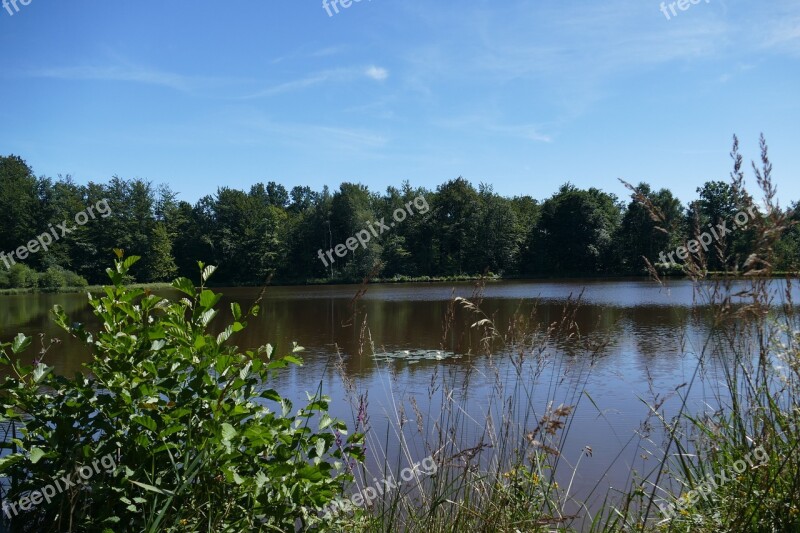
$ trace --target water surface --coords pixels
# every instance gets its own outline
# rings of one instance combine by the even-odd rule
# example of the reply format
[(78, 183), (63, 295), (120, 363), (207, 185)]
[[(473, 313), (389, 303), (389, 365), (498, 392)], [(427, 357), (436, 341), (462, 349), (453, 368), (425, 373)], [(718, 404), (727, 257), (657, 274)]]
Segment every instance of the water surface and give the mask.
[[(566, 309), (574, 314), (574, 328), (556, 332), (544, 353), (534, 353), (529, 342), (514, 346), (492, 343), (492, 355), (485, 354), (479, 333), (468, 326), (482, 318), (452, 303), (453, 296), (474, 297), (474, 283), (440, 283), (372, 285), (355, 301), (359, 286), (270, 287), (264, 292), (260, 313), (236, 339), (238, 346), (251, 349), (267, 342), (277, 346), (279, 353), (287, 353), (294, 340), (303, 346), (304, 367), (287, 369), (276, 381), (278, 391), (299, 403), (319, 387), (333, 398), (332, 411), (353, 426), (353, 401), (360, 393), (368, 396), (367, 418), (372, 431), (368, 453), (374, 461), (397, 453), (401, 434), (407, 441), (417, 462), (430, 454), (424, 443), (432, 441), (432, 420), (442, 414), (442, 396), (449, 386), (461, 411), (460, 436), (465, 448), (490, 441), (487, 417), (497, 424), (499, 398), (508, 396), (514, 384), (524, 386), (525, 404), (516, 407), (513, 418), (521, 431), (532, 431), (550, 403), (576, 406), (561, 453), (566, 464), (581, 462), (574, 480), (562, 477), (578, 500), (604, 496), (609, 486), (623, 489), (633, 470), (646, 471), (656, 459), (643, 454), (639, 445), (652, 438), (651, 447), (657, 450), (661, 438), (654, 421), (643, 425), (651, 411), (647, 405), (662, 401), (665, 411), (676, 410), (680, 403), (679, 390), (693, 378), (710, 332), (711, 322), (690, 281), (672, 281), (665, 287), (648, 280), (579, 280), (491, 282), (482, 290), (480, 306), (502, 337), (510, 338), (510, 331), (544, 331), (548, 325), (559, 322)], [(73, 375), (90, 356), (87, 350), (54, 326), (47, 313), (55, 303), (63, 306), (73, 321), (97, 327), (84, 294), (29, 294), (0, 296), (0, 340), (7, 341), (18, 332), (62, 340), (46, 354), (46, 361), (62, 374)], [(229, 319), (229, 302), (238, 301), (245, 310), (255, 301), (260, 290), (248, 288), (226, 288), (214, 326), (218, 331)], [(689, 409), (705, 409), (713, 393), (713, 364), (709, 373), (694, 379)], [(430, 358), (375, 359), (374, 354), (401, 354), (405, 351), (431, 354)], [(521, 378), (513, 361), (524, 353)], [(355, 386), (349, 395), (345, 381)], [(423, 416), (420, 427), (415, 409)]]

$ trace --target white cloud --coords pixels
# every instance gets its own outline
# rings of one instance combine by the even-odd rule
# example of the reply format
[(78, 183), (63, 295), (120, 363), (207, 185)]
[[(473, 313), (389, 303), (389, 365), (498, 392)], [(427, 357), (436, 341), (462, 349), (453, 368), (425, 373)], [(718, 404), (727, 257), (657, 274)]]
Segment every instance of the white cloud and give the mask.
[(381, 67), (377, 67), (373, 65), (368, 68), (365, 72), (365, 75), (374, 80), (379, 81), (383, 81), (387, 79), (389, 74), (387, 70)]

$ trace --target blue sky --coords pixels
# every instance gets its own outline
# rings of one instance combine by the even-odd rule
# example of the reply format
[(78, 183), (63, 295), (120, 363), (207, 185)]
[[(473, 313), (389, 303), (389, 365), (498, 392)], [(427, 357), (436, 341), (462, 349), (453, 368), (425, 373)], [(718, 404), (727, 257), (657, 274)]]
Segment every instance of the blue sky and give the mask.
[(405, 180), (429, 188), (459, 176), (492, 184), (500, 194), (548, 198), (564, 181), (626, 195), (617, 178), (670, 188), (685, 202), (704, 181), (729, 177), (731, 134), (739, 134), (746, 159), (756, 159), (758, 134), (763, 131), (769, 143), (782, 204), (800, 199), (800, 4), (796, 0), (744, 1), (703, 0), (667, 20), (658, 1), (472, 1), (362, 0), (330, 17), (319, 1), (279, 0), (211, 2), (204, 0), (113, 2), (32, 0), (12, 15), (0, 8), (0, 154), (21, 154), (39, 175), (71, 174), (80, 182), (105, 181), (113, 175), (166, 183), (191, 202), (223, 185), (247, 189), (257, 181), (336, 188), (343, 181), (360, 181), (379, 191)]

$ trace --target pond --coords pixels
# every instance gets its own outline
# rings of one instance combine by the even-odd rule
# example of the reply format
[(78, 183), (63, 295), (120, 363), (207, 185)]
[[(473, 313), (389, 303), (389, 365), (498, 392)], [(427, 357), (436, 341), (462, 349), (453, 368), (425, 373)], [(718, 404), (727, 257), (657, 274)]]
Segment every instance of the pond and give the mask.
[[(234, 340), (243, 349), (269, 343), (277, 347), (278, 354), (288, 353), (294, 341), (303, 346), (304, 367), (286, 369), (272, 386), (300, 406), (307, 393), (321, 390), (332, 398), (331, 411), (353, 427), (360, 397), (369, 428), (368, 458), (375, 465), (404, 451), (408, 460), (421, 461), (431, 453), (438, 422), (455, 425), (460, 448), (479, 452), (481, 461), (491, 461), (497, 452), (494, 438), (503, 423), (504, 407), (512, 406), (507, 417), (519, 434), (532, 431), (550, 406), (575, 406), (557, 446), (566, 467), (557, 477), (577, 501), (598, 502), (612, 487), (624, 489), (633, 472), (646, 473), (657, 463), (661, 435), (649, 405), (658, 404), (664, 413), (675, 413), (688, 390), (688, 411), (697, 412), (713, 407), (715, 365), (696, 375), (699, 354), (709, 350), (707, 341), (712, 332), (711, 318), (691, 281), (671, 281), (665, 286), (646, 280), (491, 281), (476, 295), (475, 283), (371, 284), (362, 295), (358, 286), (268, 287), (263, 293), (260, 312)], [(0, 339), (7, 341), (18, 332), (60, 339), (44, 357), (60, 374), (73, 375), (90, 356), (86, 349), (54, 326), (47, 313), (55, 303), (63, 306), (72, 320), (97, 328), (84, 294), (29, 294), (0, 296)], [(245, 310), (259, 297), (260, 288), (222, 288), (221, 314), (214, 320), (217, 330), (230, 318), (229, 303), (237, 300)], [(480, 312), (454, 299), (463, 297), (479, 305)], [(489, 325), (495, 329), (493, 339), (485, 340)]]

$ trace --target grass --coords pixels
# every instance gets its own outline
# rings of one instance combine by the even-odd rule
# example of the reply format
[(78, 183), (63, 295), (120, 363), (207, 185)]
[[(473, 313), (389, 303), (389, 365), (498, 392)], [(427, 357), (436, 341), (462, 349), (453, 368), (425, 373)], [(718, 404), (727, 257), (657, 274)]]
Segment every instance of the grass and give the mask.
[[(353, 418), (366, 427), (369, 448), (378, 458), (375, 472), (362, 465), (361, 484), (346, 489), (350, 494), (373, 480), (390, 476), (413, 458), (433, 456), (439, 468), (434, 476), (417, 476), (405, 489), (394, 491), (362, 510), (338, 515), (335, 531), (395, 531), (429, 533), (575, 531), (604, 532), (765, 532), (800, 531), (800, 328), (792, 299), (793, 276), (785, 276), (785, 287), (774, 281), (773, 250), (778, 237), (790, 224), (775, 206), (766, 146), (762, 145), (762, 167), (755, 170), (767, 211), (753, 222), (753, 248), (747, 257), (731, 255), (725, 242), (717, 242), (714, 252), (725, 267), (723, 276), (706, 277), (708, 258), (701, 254), (690, 257), (683, 270), (695, 284), (697, 311), (710, 326), (689, 384), (679, 391), (680, 410), (668, 414), (657, 394), (649, 403), (650, 419), (658, 431), (635, 435), (631, 441), (654, 465), (648, 470), (630, 474), (625, 489), (614, 491), (598, 482), (591, 493), (603, 502), (599, 509), (571, 498), (571, 485), (590, 449), (570, 462), (562, 455), (576, 411), (597, 408), (585, 393), (590, 370), (609, 339), (584, 335), (573, 320), (581, 299), (567, 303), (559, 320), (548, 321), (533, 312), (501, 326), (483, 312), (481, 282), (470, 299), (453, 298), (443, 326), (443, 343), (458, 320), (472, 332), (472, 353), (490, 360), (500, 351), (511, 354), (511, 365), (493, 366), (494, 375), (475, 375), (470, 372), (441, 374), (443, 367), (434, 368), (425, 402), (397, 391), (387, 371), (385, 386), (390, 387), (394, 404), (390, 430), (384, 435), (374, 434), (364, 416), (369, 396), (340, 373), (353, 406)], [(465, 407), (472, 383), (480, 378), (494, 384), (483, 419), (471, 419)], [(744, 208), (754, 204), (742, 185), (741, 162), (735, 145), (733, 185)], [(688, 398), (702, 380), (708, 409), (690, 412)], [(361, 329), (361, 355), (376, 352), (365, 319)], [(547, 401), (534, 401), (534, 389), (549, 391)], [(654, 283), (664, 283), (655, 269), (650, 268)], [(572, 373), (568, 386), (558, 378)], [(673, 504), (675, 513), (661, 511)], [(553, 357), (568, 351), (573, 357)]]

